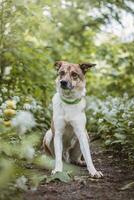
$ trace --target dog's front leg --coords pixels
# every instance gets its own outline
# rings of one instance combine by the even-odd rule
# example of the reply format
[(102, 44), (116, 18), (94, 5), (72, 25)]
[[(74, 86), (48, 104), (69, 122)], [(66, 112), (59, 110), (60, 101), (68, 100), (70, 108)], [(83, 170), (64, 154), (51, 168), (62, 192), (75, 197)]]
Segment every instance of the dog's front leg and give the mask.
[(86, 120), (85, 121), (85, 116), (83, 116), (83, 121), (81, 117), (81, 119), (74, 120), (72, 123), (72, 125), (74, 129), (74, 131), (78, 138), (80, 144), (80, 148), (82, 152), (84, 158), (87, 165), (87, 168), (89, 172), (92, 177), (96, 177), (99, 178), (103, 176), (103, 174), (101, 172), (96, 170), (92, 161), (90, 150), (89, 146), (87, 133), (85, 128), (85, 124)]
[(54, 138), (54, 144), (55, 160), (55, 167), (53, 171), (52, 172), (54, 175), (57, 172), (61, 172), (63, 170), (62, 155), (63, 147), (62, 138), (64, 131), (65, 126), (65, 122), (64, 122), (63, 118), (56, 115), (56, 117), (54, 114), (54, 131), (55, 129)]
[(54, 142), (55, 159), (55, 169), (51, 172), (54, 174), (57, 172), (61, 172), (63, 170), (62, 155), (63, 146), (62, 141), (62, 133), (59, 131), (55, 131)]

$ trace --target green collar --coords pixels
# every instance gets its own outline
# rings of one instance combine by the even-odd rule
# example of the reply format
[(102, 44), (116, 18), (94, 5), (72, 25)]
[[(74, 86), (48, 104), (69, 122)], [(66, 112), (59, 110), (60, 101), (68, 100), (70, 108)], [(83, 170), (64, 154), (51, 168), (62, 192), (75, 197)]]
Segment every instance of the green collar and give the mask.
[(76, 104), (80, 102), (81, 100), (81, 98), (75, 99), (68, 99), (62, 96), (61, 95), (61, 99), (64, 103), (69, 104)]

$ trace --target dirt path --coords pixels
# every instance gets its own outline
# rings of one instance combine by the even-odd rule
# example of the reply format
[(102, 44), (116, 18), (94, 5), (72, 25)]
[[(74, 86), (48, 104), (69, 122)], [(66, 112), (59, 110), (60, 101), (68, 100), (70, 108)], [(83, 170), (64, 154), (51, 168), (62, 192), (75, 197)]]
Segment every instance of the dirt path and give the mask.
[(44, 183), (38, 187), (37, 191), (31, 192), (33, 191), (29, 191), (24, 194), (24, 200), (89, 200), (87, 199), (96, 200), (134, 200), (134, 192), (133, 188), (130, 188), (126, 190), (121, 190), (122, 187), (131, 182), (134, 180), (134, 174), (132, 169), (133, 165), (128, 165), (127, 160), (118, 157), (118, 155), (115, 159), (111, 152), (104, 150), (101, 149), (103, 148), (98, 147), (98, 142), (94, 142), (91, 146), (93, 157), (94, 162), (97, 169), (101, 169), (104, 174), (104, 179), (96, 180), (88, 178), (85, 180), (76, 180), (70, 183), (53, 182), (48, 184)]

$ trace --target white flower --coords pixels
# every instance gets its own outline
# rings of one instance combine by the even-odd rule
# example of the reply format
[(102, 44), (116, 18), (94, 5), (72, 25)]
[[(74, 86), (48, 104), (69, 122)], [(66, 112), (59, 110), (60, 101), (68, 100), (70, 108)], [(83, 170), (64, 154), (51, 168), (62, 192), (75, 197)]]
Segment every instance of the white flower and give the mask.
[(37, 105), (37, 110), (42, 110), (42, 107), (39, 105)]
[(94, 118), (92, 117), (91, 116), (90, 121), (94, 121)]
[(0, 90), (4, 93), (6, 93), (8, 91), (7, 88), (4, 87)]
[(40, 105), (37, 105), (37, 103), (34, 99), (31, 103), (31, 110), (36, 111), (40, 108), (38, 106)]
[(96, 112), (94, 110), (93, 115), (96, 115)]
[(124, 110), (124, 104), (122, 102), (119, 107), (120, 110)]
[(4, 101), (3, 100), (1, 96), (0, 98), (0, 102)]
[(124, 93), (123, 95), (124, 99), (128, 99), (128, 93)]
[(128, 124), (129, 127), (134, 126), (134, 122), (133, 121), (129, 121)]
[(122, 115), (122, 118), (126, 119), (127, 117), (127, 116), (124, 112)]
[(43, 13), (46, 17), (51, 18), (50, 6), (49, 8), (49, 6), (45, 6), (43, 9)]
[(3, 110), (6, 109), (7, 105), (6, 103), (2, 103), (1, 107)]
[(102, 107), (102, 114), (106, 115), (110, 113), (109, 112), (108, 108), (104, 107), (103, 109)]
[(23, 109), (27, 110), (31, 110), (32, 106), (30, 104), (26, 103), (25, 103), (23, 107)]
[(37, 103), (34, 99), (31, 104), (34, 106), (38, 105), (37, 104)]
[(15, 95), (12, 99), (17, 103), (20, 101), (20, 97), (16, 96)]
[(115, 117), (117, 112), (115, 109), (113, 109), (107, 113), (108, 116)]
[(103, 119), (99, 119), (98, 121), (99, 123), (103, 122)]
[(18, 188), (22, 189), (23, 190), (27, 190), (27, 188), (26, 184), (28, 180), (25, 176), (22, 176), (16, 180), (16, 185), (14, 185)]
[[(12, 67), (11, 66), (7, 66), (5, 69), (4, 74), (6, 76), (10, 74)], [(8, 28), (4, 31), (8, 33), (7, 34), (9, 33), (10, 29), (11, 28)]]
[(31, 146), (26, 146), (24, 150), (24, 157), (28, 160), (32, 160), (35, 154), (35, 149)]
[(32, 111), (36, 111), (37, 109), (37, 107), (31, 104), (31, 109)]
[(20, 134), (24, 134), (27, 130), (29, 130), (36, 125), (36, 124), (35, 120), (33, 116), (30, 112), (26, 111), (19, 111), (16, 116), (12, 119), (12, 126), (16, 127), (17, 128), (18, 128)]
[(12, 6), (12, 11), (15, 12), (16, 11), (16, 7), (14, 6)]

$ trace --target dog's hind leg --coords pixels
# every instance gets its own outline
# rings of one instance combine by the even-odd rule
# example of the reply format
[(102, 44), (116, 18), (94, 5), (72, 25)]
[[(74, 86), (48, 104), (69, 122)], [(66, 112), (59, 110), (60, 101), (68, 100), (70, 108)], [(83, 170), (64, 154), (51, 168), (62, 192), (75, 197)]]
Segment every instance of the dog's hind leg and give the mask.
[(72, 146), (71, 144), (69, 151), (70, 159), (71, 163), (81, 166), (86, 166), (86, 163), (83, 157), (82, 152), (81, 152), (79, 143), (78, 139), (74, 137), (74, 141), (73, 139), (74, 142)]
[(52, 144), (53, 138), (53, 134), (51, 129), (49, 129), (46, 133), (43, 139), (43, 143), (44, 151), (45, 153), (53, 156), (54, 152), (53, 154), (53, 148)]

